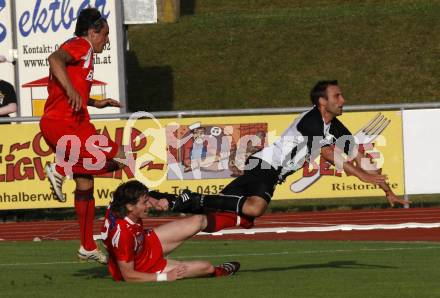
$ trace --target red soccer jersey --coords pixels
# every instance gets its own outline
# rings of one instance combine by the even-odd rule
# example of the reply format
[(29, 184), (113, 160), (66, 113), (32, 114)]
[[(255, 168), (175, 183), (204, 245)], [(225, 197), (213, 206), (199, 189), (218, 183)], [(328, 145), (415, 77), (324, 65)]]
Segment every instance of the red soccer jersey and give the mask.
[(134, 270), (141, 272), (154, 273), (162, 271), (166, 265), (166, 261), (163, 257), (162, 247), (160, 242), (153, 230), (144, 230), (141, 219), (136, 224), (127, 217), (123, 219), (114, 217), (108, 209), (107, 211), (106, 218), (102, 232), (102, 237), (109, 254), (108, 268), (114, 280), (118, 281), (123, 280), (121, 273), (118, 266), (117, 261), (134, 262)]
[(48, 91), (49, 95), (45, 105), (43, 117), (50, 119), (63, 120), (79, 123), (90, 118), (87, 108), (87, 104), (89, 97), (93, 79), (93, 73), (94, 69), (93, 64), (94, 60), (93, 49), (89, 41), (82, 37), (76, 37), (66, 41), (60, 48), (65, 51), (74, 59), (66, 65), (67, 74), (70, 79), (74, 89), (79, 93), (82, 98), (82, 107), (78, 112), (74, 112), (68, 102), (68, 98), (64, 89), (56, 78), (52, 74), (49, 76)]

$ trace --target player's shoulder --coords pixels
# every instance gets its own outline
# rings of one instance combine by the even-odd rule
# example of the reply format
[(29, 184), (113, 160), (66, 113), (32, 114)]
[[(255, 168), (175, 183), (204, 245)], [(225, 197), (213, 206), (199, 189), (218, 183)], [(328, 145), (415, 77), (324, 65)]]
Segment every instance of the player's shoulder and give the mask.
[(11, 88), (13, 89), (14, 88), (12, 84), (4, 80), (1, 80), (0, 78), (0, 86), (2, 86), (2, 87), (11, 89)]
[(297, 129), (304, 135), (322, 135), (323, 127), (323, 122), (321, 114), (316, 106), (314, 106), (314, 107), (307, 111), (302, 114), (299, 119), (297, 123)]
[(123, 218), (119, 217), (112, 212), (111, 209), (107, 209), (105, 216), (106, 220), (110, 223), (108, 224), (110, 229), (111, 230), (115, 232), (118, 231), (118, 232), (125, 231), (129, 230), (130, 224)]
[(351, 135), (351, 133), (349, 129), (337, 118), (332, 119), (332, 123), (330, 131), (334, 133), (342, 136), (343, 135)]
[(89, 44), (87, 45), (91, 44), (83, 37), (82, 37), (75, 36), (70, 38), (65, 41), (65, 44), (70, 44), (74, 43), (81, 44)]
[(316, 106), (313, 106), (313, 107), (303, 113), (300, 117), (301, 117), (300, 121), (303, 123), (312, 122), (317, 122), (315, 121), (321, 122), (318, 120), (322, 120), (322, 118), (321, 114)]
[(137, 233), (139, 230), (143, 230), (143, 228), (142, 221), (134, 222), (127, 217), (123, 218), (125, 219), (120, 219), (119, 223), (121, 231), (123, 230), (127, 232), (133, 233)]
[(80, 47), (86, 49), (92, 48), (91, 47), (91, 45), (89, 41), (82, 37), (72, 37), (64, 42), (61, 46), (63, 49), (70, 48), (76, 48)]

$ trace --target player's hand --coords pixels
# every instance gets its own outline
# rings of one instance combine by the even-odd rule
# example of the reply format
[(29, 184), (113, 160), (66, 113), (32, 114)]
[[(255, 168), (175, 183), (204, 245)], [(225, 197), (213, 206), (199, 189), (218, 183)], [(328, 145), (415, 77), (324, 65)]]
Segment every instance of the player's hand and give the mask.
[(179, 264), (172, 270), (167, 273), (167, 280), (169, 281), (173, 281), (184, 278), (186, 271), (187, 273), (187, 268), (185, 265), (181, 264)]
[(167, 199), (159, 199), (156, 206), (155, 205), (156, 210), (162, 211), (166, 211), (169, 210), (169, 203)]
[(169, 209), (169, 205), (168, 200), (163, 198), (158, 200), (151, 197), (150, 196), (149, 201), (154, 209), (154, 210), (161, 211), (166, 211)]
[(395, 207), (393, 206), (397, 203), (400, 204), (405, 207), (409, 207), (409, 205), (411, 202), (398, 197), (392, 192), (388, 192), (386, 195), (386, 197), (391, 207)]
[(121, 102), (119, 102), (115, 100), (110, 98), (108, 98), (101, 100), (97, 100), (94, 102), (94, 106), (97, 108), (102, 108), (110, 106), (115, 107), (122, 107), (120, 103)]
[(75, 112), (77, 112), (81, 109), (82, 105), (82, 99), (78, 92), (73, 88), (69, 88), (66, 92), (68, 97), (68, 103), (72, 108)]

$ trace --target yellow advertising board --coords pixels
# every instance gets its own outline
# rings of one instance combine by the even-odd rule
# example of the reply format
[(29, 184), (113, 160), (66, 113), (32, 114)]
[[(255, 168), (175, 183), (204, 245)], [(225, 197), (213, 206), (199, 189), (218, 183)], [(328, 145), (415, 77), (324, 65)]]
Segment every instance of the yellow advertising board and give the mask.
[[(104, 206), (108, 204), (113, 190), (122, 182), (132, 179), (138, 179), (150, 187), (165, 192), (178, 193), (187, 188), (193, 191), (214, 194), (218, 193), (234, 178), (241, 175), (245, 159), (254, 152), (274, 142), (295, 118), (297, 114), (284, 115), (207, 117), (176, 119), (151, 119), (94, 121), (96, 128), (102, 133), (107, 135), (133, 156), (134, 162), (125, 161), (127, 165), (124, 169), (95, 178), (95, 197), (97, 206)], [(0, 210), (16, 209), (72, 207), (74, 202), (73, 198), (74, 184), (73, 180), (66, 180), (63, 190), (67, 197), (67, 203), (57, 202), (50, 193), (49, 184), (44, 175), (44, 164), (54, 161), (55, 155), (47, 146), (42, 137), (37, 123), (4, 125), (0, 144)], [(310, 166), (300, 170), (292, 175), (282, 184), (277, 186), (273, 199), (335, 198), (341, 197), (382, 196), (383, 192), (379, 189), (337, 172), (334, 167), (322, 162), (314, 168)], [(380, 137), (375, 140), (368, 151), (382, 166), (384, 171), (389, 177), (390, 185), (397, 194), (403, 194), (404, 188), (402, 142), (402, 124), (400, 112), (390, 111), (381, 113), (391, 121)], [(338, 118), (354, 133), (378, 113), (375, 112), (348, 112)], [(320, 176), (312, 185), (299, 192), (294, 186), (298, 181), (314, 174), (319, 166)]]

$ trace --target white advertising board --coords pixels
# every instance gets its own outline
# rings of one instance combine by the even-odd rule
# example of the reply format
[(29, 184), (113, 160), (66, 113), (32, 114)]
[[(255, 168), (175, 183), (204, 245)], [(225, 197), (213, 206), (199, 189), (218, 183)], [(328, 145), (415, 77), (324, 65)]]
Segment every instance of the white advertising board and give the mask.
[(148, 24), (157, 23), (157, 7), (156, 0), (123, 0), (124, 12), (124, 24)]
[(406, 194), (421, 194), (440, 193), (440, 177), (439, 173), (440, 163), (440, 153), (439, 155), (440, 141), (438, 130), (440, 127), (440, 109), (430, 109), (428, 110), (411, 110), (403, 111), (404, 155), (405, 179)]
[[(110, 27), (109, 42), (102, 54), (95, 55), (95, 63), (94, 80), (100, 81), (92, 86), (91, 97), (96, 98), (110, 97), (125, 103), (125, 94), (124, 83), (123, 55), (118, 55), (118, 50), (121, 40), (117, 39), (117, 32), (122, 30), (121, 4), (119, 0), (36, 0), (32, 1), (15, 1), (16, 31), (17, 37), (18, 65), (20, 96), (20, 106), (21, 116), (40, 116), (47, 96), (47, 78), (49, 74), (48, 56), (69, 38), (73, 38), (77, 16), (82, 9), (89, 6), (96, 7), (107, 20)], [(118, 113), (120, 109), (113, 107), (99, 110), (94, 108), (89, 108), (90, 114), (105, 113)]]
[[(5, 56), (10, 62), (14, 58), (12, 56), (13, 42), (12, 30), (11, 15), (11, 0), (0, 0), (0, 55)], [(13, 85), (15, 85), (14, 66), (9, 62), (5, 61), (6, 62), (0, 63), (0, 72), (1, 76), (0, 79), (7, 81)]]

